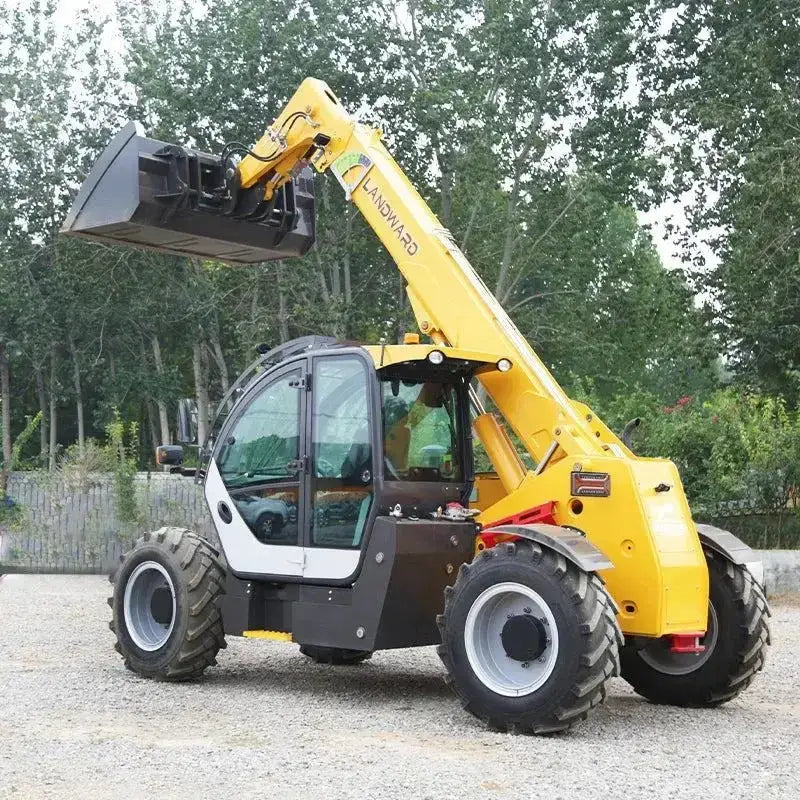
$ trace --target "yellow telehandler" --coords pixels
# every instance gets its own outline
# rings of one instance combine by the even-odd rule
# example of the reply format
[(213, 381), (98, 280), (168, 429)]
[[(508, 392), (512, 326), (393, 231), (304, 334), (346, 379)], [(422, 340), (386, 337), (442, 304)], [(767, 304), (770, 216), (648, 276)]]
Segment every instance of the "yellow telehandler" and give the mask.
[[(126, 665), (140, 675), (175, 680), (195, 678), (212, 664), (227, 635), (295, 641), (303, 654), (318, 662), (355, 665), (381, 649), (437, 644), (448, 682), (468, 710), (497, 729), (538, 734), (566, 729), (604, 700), (608, 678), (619, 674), (653, 703), (713, 707), (739, 694), (763, 667), (769, 634), (760, 560), (731, 533), (693, 522), (676, 467), (666, 460), (639, 457), (586, 406), (569, 399), (381, 143), (381, 133), (354, 121), (324, 82), (308, 78), (254, 147), (230, 142), (218, 156), (150, 139), (136, 123), (128, 123), (101, 155), (73, 203), (62, 231), (92, 239), (241, 264), (302, 255), (314, 244), (314, 171), (332, 173), (394, 259), (403, 276), (418, 326), (401, 344), (357, 345), (319, 336), (304, 337), (263, 352), (224, 397), (197, 470), (222, 551), (190, 530), (165, 528), (141, 538), (114, 575), (111, 627)], [(479, 438), (495, 469), (490, 475), (474, 472), (473, 434)], [(179, 411), (180, 442), (193, 444), (192, 406), (182, 401)], [(157, 461), (182, 471), (182, 447), (161, 446)], [(526, 469), (505, 425), (537, 465)], [(488, 395), (498, 413), (486, 411), (481, 398)]]

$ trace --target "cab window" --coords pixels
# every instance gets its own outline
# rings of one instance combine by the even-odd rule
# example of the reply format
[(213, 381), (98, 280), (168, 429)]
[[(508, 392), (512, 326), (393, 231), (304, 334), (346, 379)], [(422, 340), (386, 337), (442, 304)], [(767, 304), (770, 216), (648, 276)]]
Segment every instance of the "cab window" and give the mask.
[(384, 450), (384, 474), (386, 480), (458, 482), (464, 478), (459, 445), (458, 395), (455, 385), (445, 382), (395, 379), (381, 380)]
[(370, 429), (368, 373), (363, 360), (356, 356), (337, 356), (315, 357), (313, 371), (312, 454), (313, 452), (311, 543), (312, 547), (343, 548), (359, 548), (372, 502), (373, 468)]
[(230, 489), (274, 481), (296, 479), (297, 471), (296, 462), (299, 456), (300, 422), (300, 393), (296, 387), (300, 376), (300, 369), (286, 373), (266, 386), (250, 403), (228, 433), (217, 457), (218, 466), (225, 485)]
[(298, 368), (277, 377), (261, 387), (226, 434), (216, 458), (220, 474), (238, 511), (256, 539), (263, 544), (298, 545), (299, 541), (298, 512), (300, 505), (300, 484), (298, 475), (301, 411), (301, 393), (297, 388), (302, 371)]

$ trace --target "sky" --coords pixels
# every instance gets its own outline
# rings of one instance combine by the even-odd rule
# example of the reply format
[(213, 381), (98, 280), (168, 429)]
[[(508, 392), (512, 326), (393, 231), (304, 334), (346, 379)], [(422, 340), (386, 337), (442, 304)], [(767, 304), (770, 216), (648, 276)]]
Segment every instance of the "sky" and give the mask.
[[(687, 217), (680, 201), (670, 200), (657, 207), (638, 214), (640, 223), (650, 228), (655, 246), (666, 268), (677, 269), (682, 265), (681, 248), (678, 242), (681, 232), (688, 228)], [(57, 20), (67, 26), (79, 10), (91, 9), (105, 15), (113, 17), (115, 10), (115, 0), (58, 0)], [(713, 267), (717, 260), (710, 248), (695, 237), (695, 246), (705, 259), (707, 267)], [(121, 39), (115, 42), (112, 36), (110, 47), (122, 47)], [(670, 222), (675, 226), (676, 232), (670, 236), (667, 226)], [(15, 0), (0, 0), (12, 4)]]

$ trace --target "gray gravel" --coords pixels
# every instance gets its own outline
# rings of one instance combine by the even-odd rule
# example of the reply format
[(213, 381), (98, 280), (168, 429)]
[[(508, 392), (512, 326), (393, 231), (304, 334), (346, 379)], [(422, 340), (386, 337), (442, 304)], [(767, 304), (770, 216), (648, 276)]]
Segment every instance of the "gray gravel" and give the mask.
[(701, 711), (654, 707), (633, 694), (621, 680), (613, 681), (607, 702), (589, 721), (568, 734), (546, 739), (491, 733), (461, 710), (444, 683), (434, 648), (380, 653), (359, 667), (317, 666), (300, 656), (295, 645), (234, 639), (202, 682), (188, 685), (160, 684), (138, 678), (123, 668), (108, 631), (107, 582), (98, 576), (6, 576), (0, 579), (0, 798), (253, 798), (474, 798), (704, 798), (800, 798), (800, 603), (796, 597), (774, 603), (773, 643), (767, 667), (747, 694), (718, 710)]

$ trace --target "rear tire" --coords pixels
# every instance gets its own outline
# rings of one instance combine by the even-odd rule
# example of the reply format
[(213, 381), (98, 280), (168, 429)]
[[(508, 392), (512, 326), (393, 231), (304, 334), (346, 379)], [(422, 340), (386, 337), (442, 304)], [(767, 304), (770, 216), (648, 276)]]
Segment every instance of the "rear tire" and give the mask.
[(108, 601), (113, 615), (110, 627), (116, 636), (115, 649), (123, 656), (126, 667), (144, 677), (177, 681), (197, 678), (209, 666), (215, 664), (218, 651), (226, 646), (220, 604), (225, 588), (225, 571), (217, 552), (201, 537), (189, 530), (165, 527), (138, 540), (132, 550), (126, 555), (112, 579), (114, 590)]
[(360, 663), (371, 658), (373, 652), (311, 645), (300, 645), (300, 652), (317, 663), (337, 665), (351, 665)]
[(732, 699), (749, 686), (764, 665), (770, 636), (767, 618), (770, 612), (763, 590), (745, 567), (734, 564), (722, 556), (709, 551), (706, 555), (709, 569), (710, 591), (709, 631), (704, 641), (710, 649), (702, 654), (671, 654), (663, 640), (657, 640), (644, 647), (632, 645), (624, 647), (621, 653), (622, 675), (638, 693), (653, 703), (689, 707), (711, 707), (720, 705)]
[(607, 679), (619, 673), (618, 649), (624, 640), (616, 620), (614, 605), (597, 575), (584, 571), (558, 553), (530, 541), (501, 544), (482, 553), (470, 564), (462, 565), (455, 586), (446, 588), (444, 613), (438, 618), (442, 641), (438, 651), (447, 671), (446, 680), (460, 698), (463, 707), (495, 729), (519, 733), (548, 733), (562, 731), (587, 717), (589, 711), (605, 699)]

